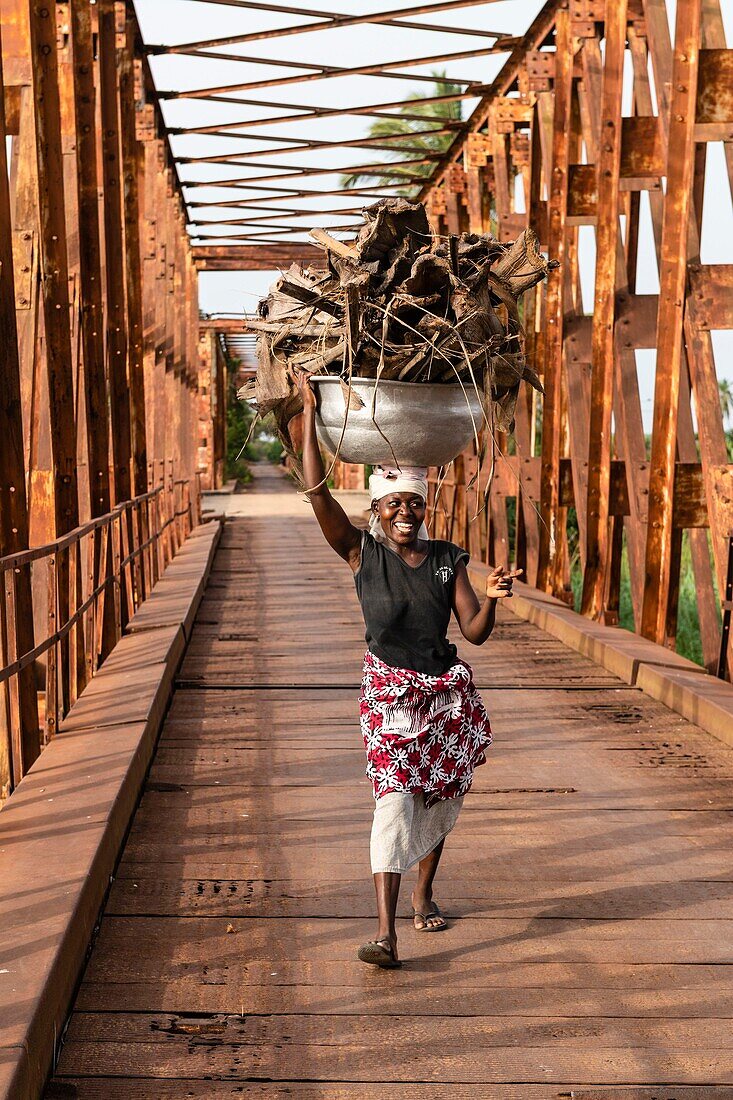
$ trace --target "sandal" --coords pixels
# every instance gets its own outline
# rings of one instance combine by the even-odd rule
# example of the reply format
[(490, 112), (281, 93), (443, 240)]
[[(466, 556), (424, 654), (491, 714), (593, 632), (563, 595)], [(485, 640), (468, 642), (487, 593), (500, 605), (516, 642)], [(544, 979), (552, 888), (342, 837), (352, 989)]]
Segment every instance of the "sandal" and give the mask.
[(396, 958), (390, 940), (386, 938), (376, 941), (369, 941), (361, 946), (358, 951), (358, 957), (360, 961), (383, 968), (392, 969), (402, 967), (402, 962)]
[[(448, 927), (437, 903), (433, 902), (429, 913), (422, 913), (413, 908), (413, 925), (416, 918), (420, 918), (423, 922), (423, 926), (419, 928), (415, 925), (415, 930), (419, 932), (436, 932), (445, 931)], [(428, 920), (432, 917), (440, 917), (443, 923), (436, 925), (428, 925)]]

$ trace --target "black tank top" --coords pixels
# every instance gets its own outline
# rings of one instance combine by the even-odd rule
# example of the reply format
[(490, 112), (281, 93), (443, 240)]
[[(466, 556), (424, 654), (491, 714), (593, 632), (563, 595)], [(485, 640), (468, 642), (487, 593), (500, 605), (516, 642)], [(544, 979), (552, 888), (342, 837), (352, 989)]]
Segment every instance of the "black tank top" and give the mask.
[(386, 664), (434, 676), (444, 674), (457, 660), (457, 648), (447, 640), (446, 634), (450, 618), (457, 565), (470, 559), (466, 551), (447, 541), (429, 540), (426, 557), (419, 566), (412, 568), (394, 551), (365, 532), (362, 541), (361, 564), (354, 578), (366, 626), (366, 640), (370, 651)]

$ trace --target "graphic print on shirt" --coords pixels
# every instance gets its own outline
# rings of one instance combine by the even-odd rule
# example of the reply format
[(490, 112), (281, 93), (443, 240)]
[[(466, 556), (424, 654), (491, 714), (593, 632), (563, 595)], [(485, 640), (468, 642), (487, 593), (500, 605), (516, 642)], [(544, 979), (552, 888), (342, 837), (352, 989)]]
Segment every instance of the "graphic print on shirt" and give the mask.
[(452, 568), (446, 565), (442, 566), (436, 571), (435, 576), (439, 578), (444, 584), (448, 583), (454, 575), (454, 572)]

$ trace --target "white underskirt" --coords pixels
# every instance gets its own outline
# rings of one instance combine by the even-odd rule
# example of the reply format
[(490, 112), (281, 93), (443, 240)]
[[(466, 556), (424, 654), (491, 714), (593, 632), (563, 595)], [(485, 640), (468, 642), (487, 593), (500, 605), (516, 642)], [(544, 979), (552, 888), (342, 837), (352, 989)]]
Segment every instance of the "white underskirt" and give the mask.
[(376, 800), (370, 845), (370, 852), (372, 873), (388, 872), (404, 873), (429, 854), (456, 824), (463, 802), (463, 796), (437, 802), (428, 809), (425, 804), (423, 791), (417, 792), (389, 792)]

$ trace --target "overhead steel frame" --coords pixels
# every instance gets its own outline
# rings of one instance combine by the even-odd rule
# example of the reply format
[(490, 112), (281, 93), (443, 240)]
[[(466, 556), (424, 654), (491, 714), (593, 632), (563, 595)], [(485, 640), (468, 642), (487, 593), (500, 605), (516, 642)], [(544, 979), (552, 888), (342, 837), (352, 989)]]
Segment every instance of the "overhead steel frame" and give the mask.
[[(0, 0), (0, 337), (3, 349), (0, 397), (0, 796), (21, 778), (101, 660), (194, 521), (199, 434), (208, 414), (207, 436), (222, 435), (223, 405), (203, 402), (199, 354), (197, 274), (187, 234), (184, 202), (132, 3), (112, 0), (37, 3), (33, 0)], [(221, 477), (221, 438), (218, 469), (209, 471), (210, 482)], [(8, 165), (4, 136), (12, 137)]]
[[(727, 450), (710, 332), (733, 327), (733, 265), (701, 265), (700, 252), (707, 142), (724, 141), (729, 183), (733, 177), (733, 51), (727, 49), (717, 0), (678, 0), (674, 43), (670, 38), (664, 0), (574, 0), (547, 5), (472, 117), (471, 132), (459, 137), (423, 192), (434, 222), (446, 233), (490, 230), (506, 241), (531, 224), (550, 253), (562, 261), (561, 274), (537, 289), (525, 312), (528, 354), (544, 380), (545, 400), (533, 404), (525, 391), (517, 411), (515, 454), (507, 454), (507, 440), (499, 439), (487, 522), (470, 524), (467, 484), (477, 473), (479, 487), (487, 483), (488, 467), (478, 472), (475, 454), (463, 455), (446, 481), (436, 513), (439, 532), (464, 542), (489, 562), (516, 560), (531, 583), (569, 602), (568, 509), (574, 509), (583, 574), (582, 613), (605, 623), (618, 623), (622, 550), (627, 548), (636, 631), (657, 642), (674, 647), (683, 530), (689, 533), (705, 666), (730, 673), (730, 642), (722, 660), (718, 593), (725, 593), (733, 515), (733, 470)], [(642, 192), (647, 192), (660, 285), (659, 296), (636, 292)], [(635, 352), (657, 349), (651, 448), (643, 430)], [(593, 226), (596, 249), (594, 302), (582, 302), (578, 248), (579, 226)], [(621, 111), (625, 60), (634, 71), (630, 112)], [(517, 500), (516, 542), (508, 548), (506, 503)], [(516, 200), (515, 179), (522, 180), (522, 213)]]
[[(276, 225), (281, 218), (308, 217), (303, 200), (329, 200), (331, 207), (312, 212), (334, 234), (353, 231), (342, 220), (359, 212), (360, 207), (339, 208), (333, 199), (378, 199), (399, 185), (418, 188), (424, 180), (423, 167), (440, 161), (440, 153), (425, 153), (424, 147), (411, 147), (405, 136), (366, 137), (334, 141), (263, 133), (261, 128), (278, 123), (305, 123), (340, 117), (390, 118), (399, 109), (401, 119), (419, 121), (426, 125), (423, 135), (446, 135), (463, 130), (460, 120), (428, 120), (416, 110), (426, 104), (475, 99), (486, 87), (477, 79), (450, 78), (460, 90), (417, 98), (414, 115), (402, 113), (402, 99), (350, 106), (321, 107), (295, 102), (278, 102), (242, 95), (276, 87), (362, 75), (381, 80), (399, 79), (434, 84), (434, 77), (414, 70), (425, 65), (508, 52), (517, 40), (499, 32), (427, 22), (412, 17), (485, 5), (486, 0), (445, 0), (441, 3), (415, 5), (391, 11), (348, 16), (249, 0), (216, 0), (225, 8), (293, 14), (314, 21), (176, 45), (148, 45), (149, 55), (171, 55), (224, 60), (237, 64), (276, 67), (279, 73), (260, 79), (184, 90), (160, 90), (160, 98), (169, 101), (196, 100), (212, 104), (262, 108), (261, 117), (170, 128), (170, 134), (225, 137), (241, 146), (232, 153), (177, 157), (186, 194), (194, 251), (200, 270), (270, 269), (294, 261), (322, 263), (321, 253), (301, 238), (310, 227), (307, 220), (300, 224)], [(439, 36), (451, 33), (476, 40), (474, 48), (386, 62), (377, 60), (354, 66), (321, 65), (225, 52), (217, 48), (368, 24), (421, 31)], [(398, 161), (374, 157), (356, 166), (375, 178), (374, 184), (350, 189), (322, 186), (321, 177), (352, 171), (355, 166), (328, 167), (269, 160), (272, 156), (337, 149), (360, 148), (380, 152), (393, 150), (396, 144), (412, 155)], [(206, 179), (186, 179), (185, 172), (189, 165), (210, 166), (213, 171)], [(217, 198), (198, 197), (201, 192), (218, 191)], [(232, 175), (233, 168), (244, 168), (248, 174)], [(252, 142), (266, 143), (264, 148), (250, 149)], [(229, 168), (229, 175), (215, 173)]]

